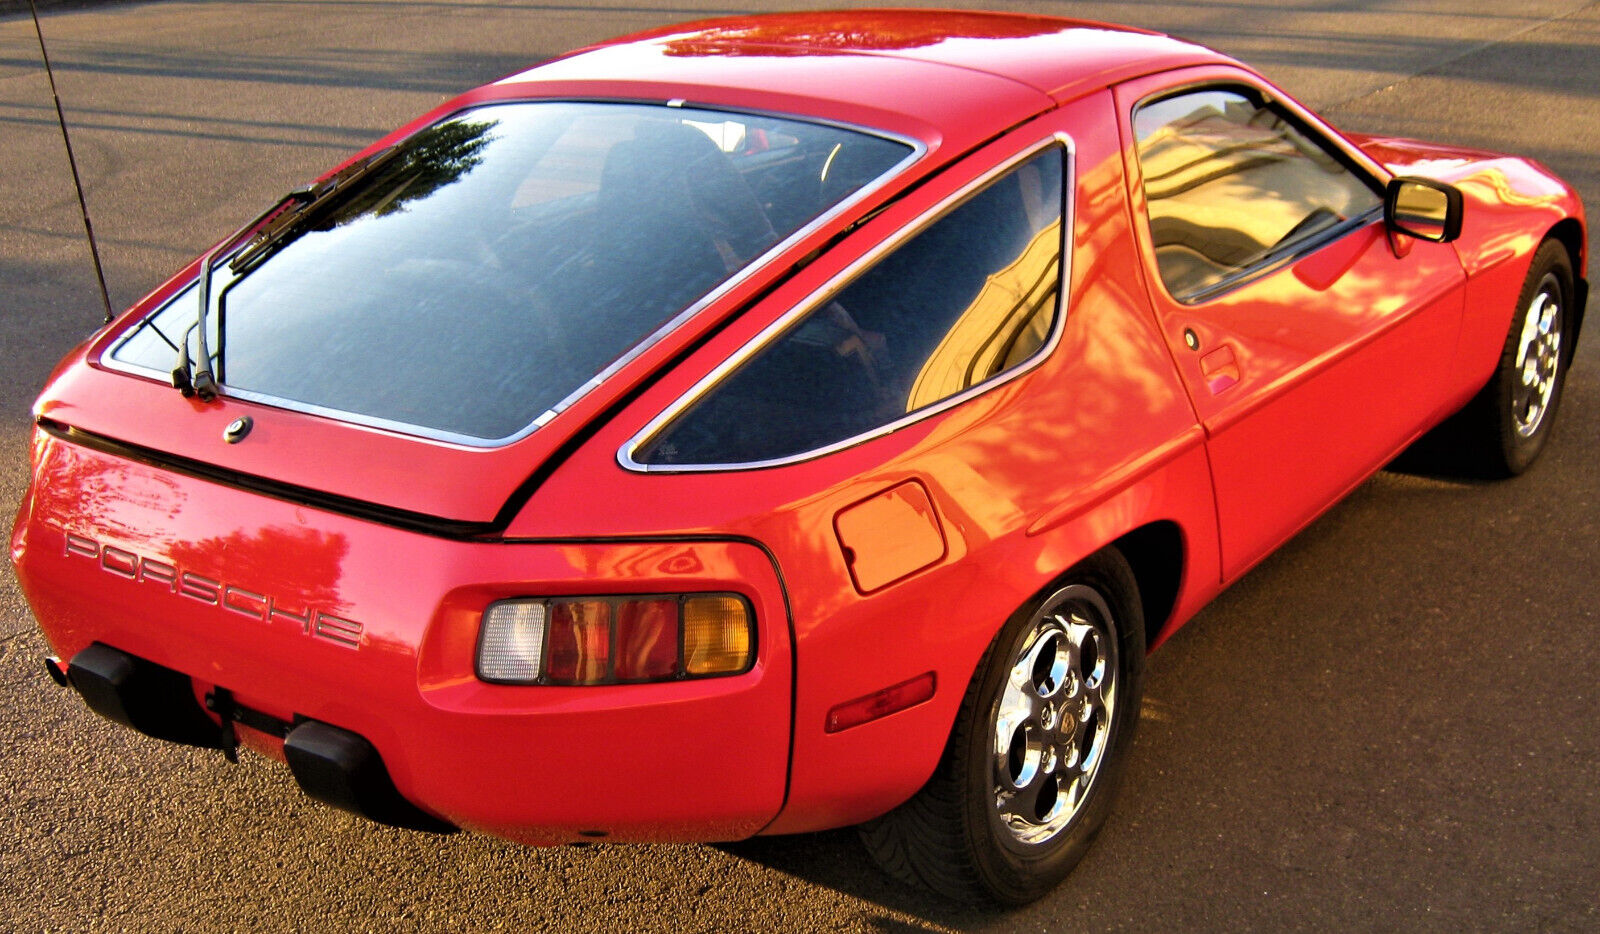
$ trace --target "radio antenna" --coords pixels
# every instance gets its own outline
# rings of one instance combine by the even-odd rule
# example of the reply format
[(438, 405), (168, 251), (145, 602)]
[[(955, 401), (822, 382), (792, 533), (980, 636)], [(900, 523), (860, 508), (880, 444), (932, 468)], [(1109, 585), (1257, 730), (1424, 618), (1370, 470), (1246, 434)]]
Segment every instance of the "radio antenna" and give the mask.
[(96, 241), (86, 204), (84, 192), (67, 128), (59, 95), (42, 33), (35, 0), (28, 1), (40, 49), (53, 97), (59, 125), (70, 166), (76, 193), (104, 308), (104, 321), (109, 324), (114, 317)]

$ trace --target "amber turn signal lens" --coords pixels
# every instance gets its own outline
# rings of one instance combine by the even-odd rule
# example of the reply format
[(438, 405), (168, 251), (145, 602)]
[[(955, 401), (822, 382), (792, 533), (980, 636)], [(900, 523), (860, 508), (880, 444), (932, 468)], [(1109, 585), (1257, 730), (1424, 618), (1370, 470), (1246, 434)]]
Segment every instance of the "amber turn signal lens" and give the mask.
[(743, 600), (730, 596), (695, 596), (685, 600), (683, 606), (683, 655), (686, 674), (701, 675), (732, 673), (744, 670), (751, 661), (751, 632), (750, 619)]

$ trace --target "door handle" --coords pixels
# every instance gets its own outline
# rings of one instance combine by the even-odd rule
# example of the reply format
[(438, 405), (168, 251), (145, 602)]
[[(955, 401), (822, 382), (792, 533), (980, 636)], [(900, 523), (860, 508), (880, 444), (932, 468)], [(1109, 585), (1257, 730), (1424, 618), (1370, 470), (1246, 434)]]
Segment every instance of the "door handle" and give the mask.
[(1230, 344), (1225, 343), (1202, 356), (1200, 360), (1202, 372), (1208, 387), (1213, 394), (1219, 394), (1240, 381), (1241, 375), (1234, 351)]

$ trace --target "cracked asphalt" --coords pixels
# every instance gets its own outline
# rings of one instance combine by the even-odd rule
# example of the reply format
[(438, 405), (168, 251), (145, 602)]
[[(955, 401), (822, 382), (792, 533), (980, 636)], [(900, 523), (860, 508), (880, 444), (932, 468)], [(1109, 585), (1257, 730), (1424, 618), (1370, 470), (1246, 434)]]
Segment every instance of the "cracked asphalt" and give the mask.
[[(42, 675), (45, 648), (8, 567), (0, 574), (0, 929), (21, 931), (646, 930), (1439, 930), (1600, 928), (1600, 588), (1599, 337), (1580, 348), (1551, 446), (1531, 474), (1499, 485), (1458, 480), (1427, 459), (1378, 475), (1221, 597), (1151, 658), (1144, 720), (1119, 805), (1087, 860), (1049, 897), (1021, 911), (974, 911), (879, 876), (848, 831), (720, 846), (604, 846), (535, 850), (468, 833), (442, 839), (371, 825), (303, 797), (280, 765), (165, 746), (98, 719)], [(116, 305), (124, 307), (272, 198), (445, 97), (606, 35), (733, 10), (689, 2), (572, 3), (477, 0), (170, 1), (48, 10), (43, 20)], [(1232, 0), (1225, 2), (993, 3), (987, 6), (1128, 22), (1193, 38), (1245, 59), (1347, 130), (1419, 136), (1536, 156), (1576, 184), (1594, 211), (1600, 198), (1600, 3), (1571, 0)], [(99, 304), (30, 21), (0, 12), (0, 507), (10, 516), (25, 487), (28, 407), (54, 361), (96, 324)]]

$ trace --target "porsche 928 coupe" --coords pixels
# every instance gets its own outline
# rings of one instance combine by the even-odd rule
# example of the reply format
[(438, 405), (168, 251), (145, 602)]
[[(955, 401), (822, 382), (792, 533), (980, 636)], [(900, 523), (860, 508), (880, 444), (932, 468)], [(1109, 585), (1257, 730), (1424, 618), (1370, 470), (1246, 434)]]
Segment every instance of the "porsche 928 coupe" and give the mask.
[(54, 652), (47, 671), (99, 713), (163, 740), (277, 757), (315, 798), (389, 824), (439, 832), (463, 828), (543, 845), (590, 841), (724, 841), (853, 825), (887, 871), (960, 897), (1020, 904), (1047, 892), (1082, 855), (1108, 813), (1139, 715), (1144, 657), (1203, 605), (1422, 435), (1451, 418), (1471, 469), (1506, 476), (1528, 469), (1549, 437), (1586, 304), (1584, 212), (1572, 189), (1533, 161), (1450, 146), (1340, 133), (1248, 67), (1198, 45), (1143, 31), (1042, 17), (861, 10), (728, 19), (663, 28), (579, 50), (451, 100), (270, 207), (88, 339), (57, 367), (33, 410), (32, 477), (11, 540), (17, 575)]

